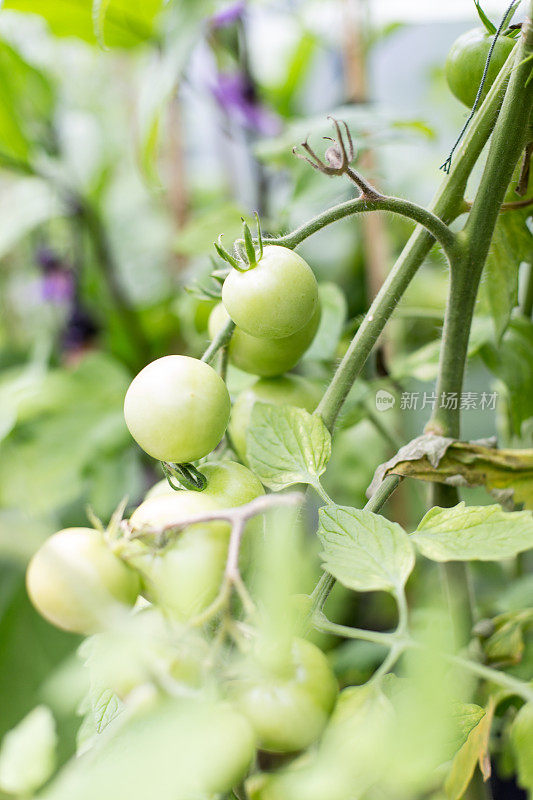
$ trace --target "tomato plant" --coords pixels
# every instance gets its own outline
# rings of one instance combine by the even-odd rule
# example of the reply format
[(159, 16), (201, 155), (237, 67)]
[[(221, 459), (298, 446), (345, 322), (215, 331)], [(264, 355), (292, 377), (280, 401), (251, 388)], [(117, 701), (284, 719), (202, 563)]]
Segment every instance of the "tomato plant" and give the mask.
[[(356, 2), (342, 11), (330, 0), (297, 15), (294, 3), (212, 2), (79, 3), (68, 19), (57, 3), (5, 0), (0, 55), (0, 237), (2, 316), (0, 323), (0, 735), (0, 796), (54, 800), (374, 800), (378, 798), (501, 800), (532, 791), (533, 711), (533, 257), (532, 208), (533, 0), (493, 23), (474, 0), (485, 29), (465, 33), (453, 46), (444, 69), (452, 92), (472, 109), (442, 167), (442, 183), (432, 192), (447, 115), (439, 68), (431, 95), (408, 57), (418, 45), (438, 61), (443, 37), (435, 25), (369, 27)], [(389, 66), (399, 52), (413, 81)], [(403, 196), (415, 185), (417, 197), (435, 196), (427, 206)], [(478, 90), (491, 52), (483, 93)]]

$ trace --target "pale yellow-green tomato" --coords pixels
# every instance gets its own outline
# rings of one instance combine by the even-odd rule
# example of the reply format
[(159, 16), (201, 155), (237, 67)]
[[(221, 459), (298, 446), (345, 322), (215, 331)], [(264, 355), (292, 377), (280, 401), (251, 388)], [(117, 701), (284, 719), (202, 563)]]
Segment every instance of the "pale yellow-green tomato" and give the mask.
[(237, 707), (249, 720), (256, 734), (258, 747), (271, 752), (293, 752), (304, 749), (317, 740), (324, 728), (335, 703), (338, 691), (338, 684), (326, 657), (318, 647), (304, 639), (293, 639), (289, 652), (284, 660), (275, 664), (260, 660), (250, 665), (249, 674), (232, 686), (232, 697)]
[(127, 391), (124, 404), (125, 421), (134, 439), (151, 456), (162, 461), (180, 463), (191, 462), (206, 456), (215, 448), (224, 435), (229, 418), (230, 400), (225, 383), (213, 368), (200, 360), (181, 355), (169, 355), (151, 362), (135, 377)]
[(307, 262), (292, 250), (277, 245), (268, 245), (256, 265), (243, 272), (236, 269), (231, 269), (225, 280), (222, 290), (222, 300), (229, 315), (239, 328), (253, 337), (267, 339), (276, 339), (293, 335), (303, 328), (311, 319), (318, 305), (318, 285), (314, 274)]
[[(289, 336), (276, 339), (263, 339), (249, 335), (237, 325), (234, 331), (228, 349), (230, 362), (243, 371), (260, 376), (269, 377), (283, 374), (295, 367), (314, 339), (320, 323), (321, 309), (318, 303), (309, 321), (297, 332)], [(223, 328), (228, 321), (229, 317), (223, 305), (219, 304), (212, 310), (209, 321), (209, 334), (212, 339)]]
[(45, 541), (29, 562), (26, 577), (27, 591), (34, 606), (47, 620), (59, 627), (72, 632), (90, 634), (104, 628), (114, 609), (134, 604), (140, 589), (140, 580), (138, 574), (113, 553), (100, 532), (89, 528), (67, 528), (55, 534)]
[[(132, 562), (142, 575), (146, 597), (166, 613), (178, 620), (187, 620), (203, 611), (216, 597), (220, 589), (226, 563), (230, 532), (230, 525), (222, 520), (191, 525), (176, 535), (168, 546), (159, 550), (148, 547), (133, 557)], [(144, 501), (130, 517), (131, 530), (138, 531), (144, 528), (160, 529), (173, 524), (177, 525), (190, 516), (222, 508), (220, 503), (201, 492), (183, 490), (149, 498)]]

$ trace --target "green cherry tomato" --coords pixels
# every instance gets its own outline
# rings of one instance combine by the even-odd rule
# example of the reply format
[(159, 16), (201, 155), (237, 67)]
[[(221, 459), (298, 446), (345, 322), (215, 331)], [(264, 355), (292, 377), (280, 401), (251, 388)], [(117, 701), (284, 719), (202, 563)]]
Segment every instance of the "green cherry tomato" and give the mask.
[(302, 639), (294, 639), (287, 658), (277, 664), (265, 664), (263, 660), (255, 662), (252, 671), (234, 687), (234, 699), (239, 710), (247, 717), (255, 731), (259, 748), (274, 752), (293, 752), (306, 748), (319, 737), (335, 704), (338, 691), (337, 681), (324, 654), (314, 645)]
[(321, 389), (319, 385), (297, 375), (286, 375), (272, 378), (262, 378), (239, 394), (232, 408), (228, 430), (240, 458), (245, 460), (246, 454), (246, 435), (250, 422), (253, 407), (256, 401), (278, 405), (291, 405), (302, 408), (310, 412), (316, 408), (321, 396)]
[[(202, 497), (208, 497), (213, 499), (223, 507), (233, 507), (245, 504), (265, 493), (261, 483), (254, 473), (240, 463), (233, 461), (224, 461), (222, 462), (206, 462), (201, 464), (199, 468), (201, 472), (207, 479), (207, 484), (204, 490), (200, 493)], [(163, 495), (176, 494), (165, 478), (153, 486), (147, 494), (146, 499)]]
[(58, 532), (45, 541), (29, 562), (26, 578), (27, 591), (34, 606), (47, 620), (59, 627), (72, 632), (88, 634), (104, 628), (112, 609), (120, 604), (134, 605), (140, 589), (139, 575), (114, 554), (99, 531), (87, 528), (69, 528)]
[(252, 776), (246, 783), (247, 796), (252, 800), (325, 800), (354, 800), (354, 784), (336, 762), (332, 763), (314, 754), (306, 754), (293, 762), (289, 767), (270, 774), (265, 773)]
[(159, 359), (147, 365), (132, 381), (125, 397), (124, 410), (126, 423), (134, 439), (151, 456), (162, 461), (184, 463), (204, 457), (214, 449), (224, 435), (230, 413), (230, 398), (224, 382), (211, 366), (199, 360), (181, 355), (171, 355)]
[[(474, 103), (489, 51), (493, 41), (494, 37), (483, 28), (475, 28), (461, 35), (453, 44), (448, 55), (445, 66), (445, 72), (448, 85), (454, 96), (471, 109)], [(489, 67), (481, 99), (485, 97), (514, 46), (515, 40), (501, 35), (496, 42)]]
[[(248, 335), (239, 327), (235, 328), (229, 347), (229, 357), (231, 362), (241, 370), (264, 377), (277, 376), (293, 368), (298, 362), (312, 342), (318, 329), (321, 313), (320, 304), (318, 304), (309, 322), (295, 334), (283, 338), (273, 339), (262, 339)], [(223, 328), (229, 318), (223, 304), (219, 304), (212, 311), (209, 322), (209, 333), (212, 339)]]
[(265, 246), (262, 256), (255, 266), (244, 272), (232, 269), (225, 280), (222, 291), (222, 300), (229, 315), (240, 329), (254, 337), (261, 338), (283, 338), (294, 334), (303, 328), (311, 319), (318, 304), (318, 285), (313, 272), (305, 260), (288, 248), (273, 245)]
[[(203, 611), (217, 596), (222, 580), (227, 557), (230, 529), (229, 523), (216, 521), (188, 526), (165, 548), (157, 551), (147, 547), (140, 549), (130, 560), (143, 577), (145, 596), (163, 611), (178, 620), (187, 620)], [(160, 528), (174, 523), (178, 524), (188, 516), (222, 508), (221, 504), (211, 497), (204, 496), (204, 492), (182, 490), (150, 498), (144, 501), (130, 517), (130, 526), (135, 531), (146, 527)]]

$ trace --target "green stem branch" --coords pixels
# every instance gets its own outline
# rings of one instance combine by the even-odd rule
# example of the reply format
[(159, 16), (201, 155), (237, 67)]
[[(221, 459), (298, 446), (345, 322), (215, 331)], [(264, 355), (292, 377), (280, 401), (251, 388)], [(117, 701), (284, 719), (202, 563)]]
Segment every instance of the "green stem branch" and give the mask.
[[(328, 428), (332, 431), (345, 399), (400, 299), (436, 240), (426, 228), (417, 227), (410, 238), (381, 288), (346, 352), (316, 411), (323, 419)], [(464, 195), (468, 179), (494, 127), (513, 61), (511, 54), (476, 115), (459, 151), (449, 176), (444, 180), (431, 205), (432, 214), (448, 224), (464, 211)], [(305, 232), (315, 232), (318, 218), (327, 224), (322, 215), (311, 222), (311, 229), (304, 226), (294, 233), (300, 236)], [(457, 251), (454, 243), (452, 258), (456, 256)]]
[[(452, 272), (447, 306), (444, 323), (443, 340), (436, 391), (437, 397), (452, 395), (459, 397), (462, 390), (471, 324), (482, 271), (488, 255), (495, 227), (505, 194), (528, 139), (529, 122), (533, 103), (533, 82), (529, 81), (532, 66), (528, 58), (533, 46), (533, 27), (530, 21), (526, 21), (515, 53), (516, 65), (512, 71), (502, 108), (494, 130), (484, 171), (462, 235), (465, 242), (464, 254)], [(437, 404), (428, 429), (443, 436), (460, 437), (460, 402), (455, 409), (451, 403)]]
[(359, 198), (350, 200), (326, 210), (291, 233), (274, 240), (273, 243), (293, 249), (308, 237), (330, 224), (352, 215), (374, 211), (388, 211), (415, 221), (424, 227), (441, 245), (449, 260), (453, 259), (457, 251), (457, 242), (455, 234), (451, 231), (447, 224), (432, 212), (410, 201), (394, 197), (381, 196), (373, 198)]
[(207, 363), (210, 363), (220, 349), (226, 347), (228, 344), (235, 328), (235, 324), (230, 318), (222, 329), (221, 329), (210, 343), (201, 358), (201, 360)]

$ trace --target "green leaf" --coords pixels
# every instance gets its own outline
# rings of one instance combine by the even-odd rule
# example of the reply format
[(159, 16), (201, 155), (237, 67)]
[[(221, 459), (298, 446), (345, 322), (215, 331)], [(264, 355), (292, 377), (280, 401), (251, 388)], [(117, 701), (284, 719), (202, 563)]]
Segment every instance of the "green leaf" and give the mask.
[(466, 507), (464, 501), (452, 508), (432, 508), (424, 517), (411, 538), (424, 556), (436, 561), (465, 560), (500, 560), (514, 557), (519, 553), (533, 547), (533, 516), (530, 511), (504, 512), (499, 505)]
[(402, 590), (413, 568), (415, 561), (414, 549), (408, 536), (401, 526), (369, 511), (346, 507), (331, 505), (320, 509), (318, 534), (323, 547), (322, 556), (325, 568), (346, 587), (358, 591), (370, 591), (381, 590), (396, 593)]
[(476, 727), (485, 715), (485, 709), (476, 704), (469, 704), (458, 702), (452, 706), (452, 726), (453, 740), (449, 745), (454, 755), (465, 743), (472, 730)]
[(64, 207), (60, 202), (56, 192), (49, 185), (37, 178), (20, 178), (4, 192), (0, 196), (0, 258), (4, 257), (22, 239), (32, 230), (51, 219), (61, 216), (65, 213)]
[(520, 263), (531, 258), (533, 251), (533, 237), (526, 224), (524, 214), (509, 211), (499, 215), (495, 228), (488, 257), (484, 269), (484, 276), (480, 289), (481, 302), (485, 299), (493, 321), (497, 340), (500, 340), (508, 326), (513, 308), (518, 304), (518, 281)]
[(86, 714), (78, 731), (76, 739), (78, 755), (87, 751), (94, 745), (97, 739), (122, 712), (124, 707), (119, 697), (110, 689), (99, 689), (91, 690), (82, 707)]
[(24, 60), (17, 51), (4, 41), (0, 40), (0, 163), (12, 168), (26, 169), (33, 153), (38, 147), (53, 151), (52, 120), (54, 105), (54, 92), (51, 84), (44, 74)]
[(61, 37), (76, 37), (95, 45), (105, 41), (106, 47), (132, 48), (156, 36), (157, 17), (164, 5), (163, 0), (111, 0), (107, 2), (88, 0), (4, 0), (2, 7), (26, 13), (39, 15), (45, 19), (54, 35)]
[(481, 7), (479, 0), (474, 0), (477, 12), (479, 16), (481, 21), (486, 29), (490, 34), (495, 34), (497, 30), (495, 25), (489, 19), (486, 14)]
[[(7, 508), (23, 508), (29, 513), (37, 516), (53, 512), (72, 503), (82, 505), (91, 499), (96, 513), (105, 517), (112, 512), (124, 494), (141, 492), (140, 466), (123, 418), (123, 399), (129, 380), (127, 372), (111, 358), (100, 353), (89, 354), (73, 370), (56, 369), (27, 382), (20, 390), (20, 373), (4, 372), (4, 380), (0, 382), (0, 406), (12, 411), (16, 423), (2, 444), (0, 452), (0, 503)], [(124, 467), (121, 474), (108, 463), (119, 459)], [(121, 456), (127, 450), (131, 462), (127, 467)], [(27, 465), (39, 465), (32, 469), (30, 478)], [(101, 498), (109, 506), (95, 504)], [(27, 490), (31, 480), (31, 493)], [(101, 487), (111, 477), (112, 481)]]
[(57, 739), (54, 719), (50, 710), (45, 706), (38, 706), (32, 711), (13, 729), (4, 736), (0, 751), (0, 788), (7, 793), (27, 796), (31, 794), (46, 782), (53, 772), (56, 764), (56, 747)]
[(521, 787), (533, 793), (533, 760), (531, 757), (533, 750), (533, 703), (527, 703), (519, 711), (512, 725), (510, 735), (511, 743), (516, 759), (518, 777), (518, 781)]
[(319, 295), (321, 306), (321, 318), (318, 330), (310, 347), (307, 351), (303, 360), (322, 360), (326, 361), (334, 359), (337, 354), (337, 350), (347, 316), (347, 302), (343, 292), (336, 284), (329, 282), (319, 283)]
[(491, 700), (484, 714), (470, 732), (465, 742), (453, 760), (450, 772), (445, 784), (446, 795), (451, 800), (461, 800), (473, 776), (476, 765), (478, 763), (485, 781), (489, 778), (491, 773), (490, 760), (488, 752), (489, 737), (493, 716), (493, 705)]
[(303, 409), (290, 406), (278, 406), (262, 403), (255, 403), (252, 411), (251, 424), (247, 432), (247, 455), (251, 468), (265, 485), (274, 490), (279, 490), (298, 483), (306, 483), (316, 486), (319, 477), (325, 470), (331, 454), (331, 437), (320, 417), (311, 414)]
[(511, 421), (515, 432), (519, 435), (522, 422), (533, 416), (533, 371), (531, 367), (531, 354), (533, 350), (533, 322), (522, 317), (517, 317), (511, 321), (507, 330), (499, 346), (485, 344), (481, 350), (481, 355), (488, 369), (498, 377), (506, 387), (509, 395)]

